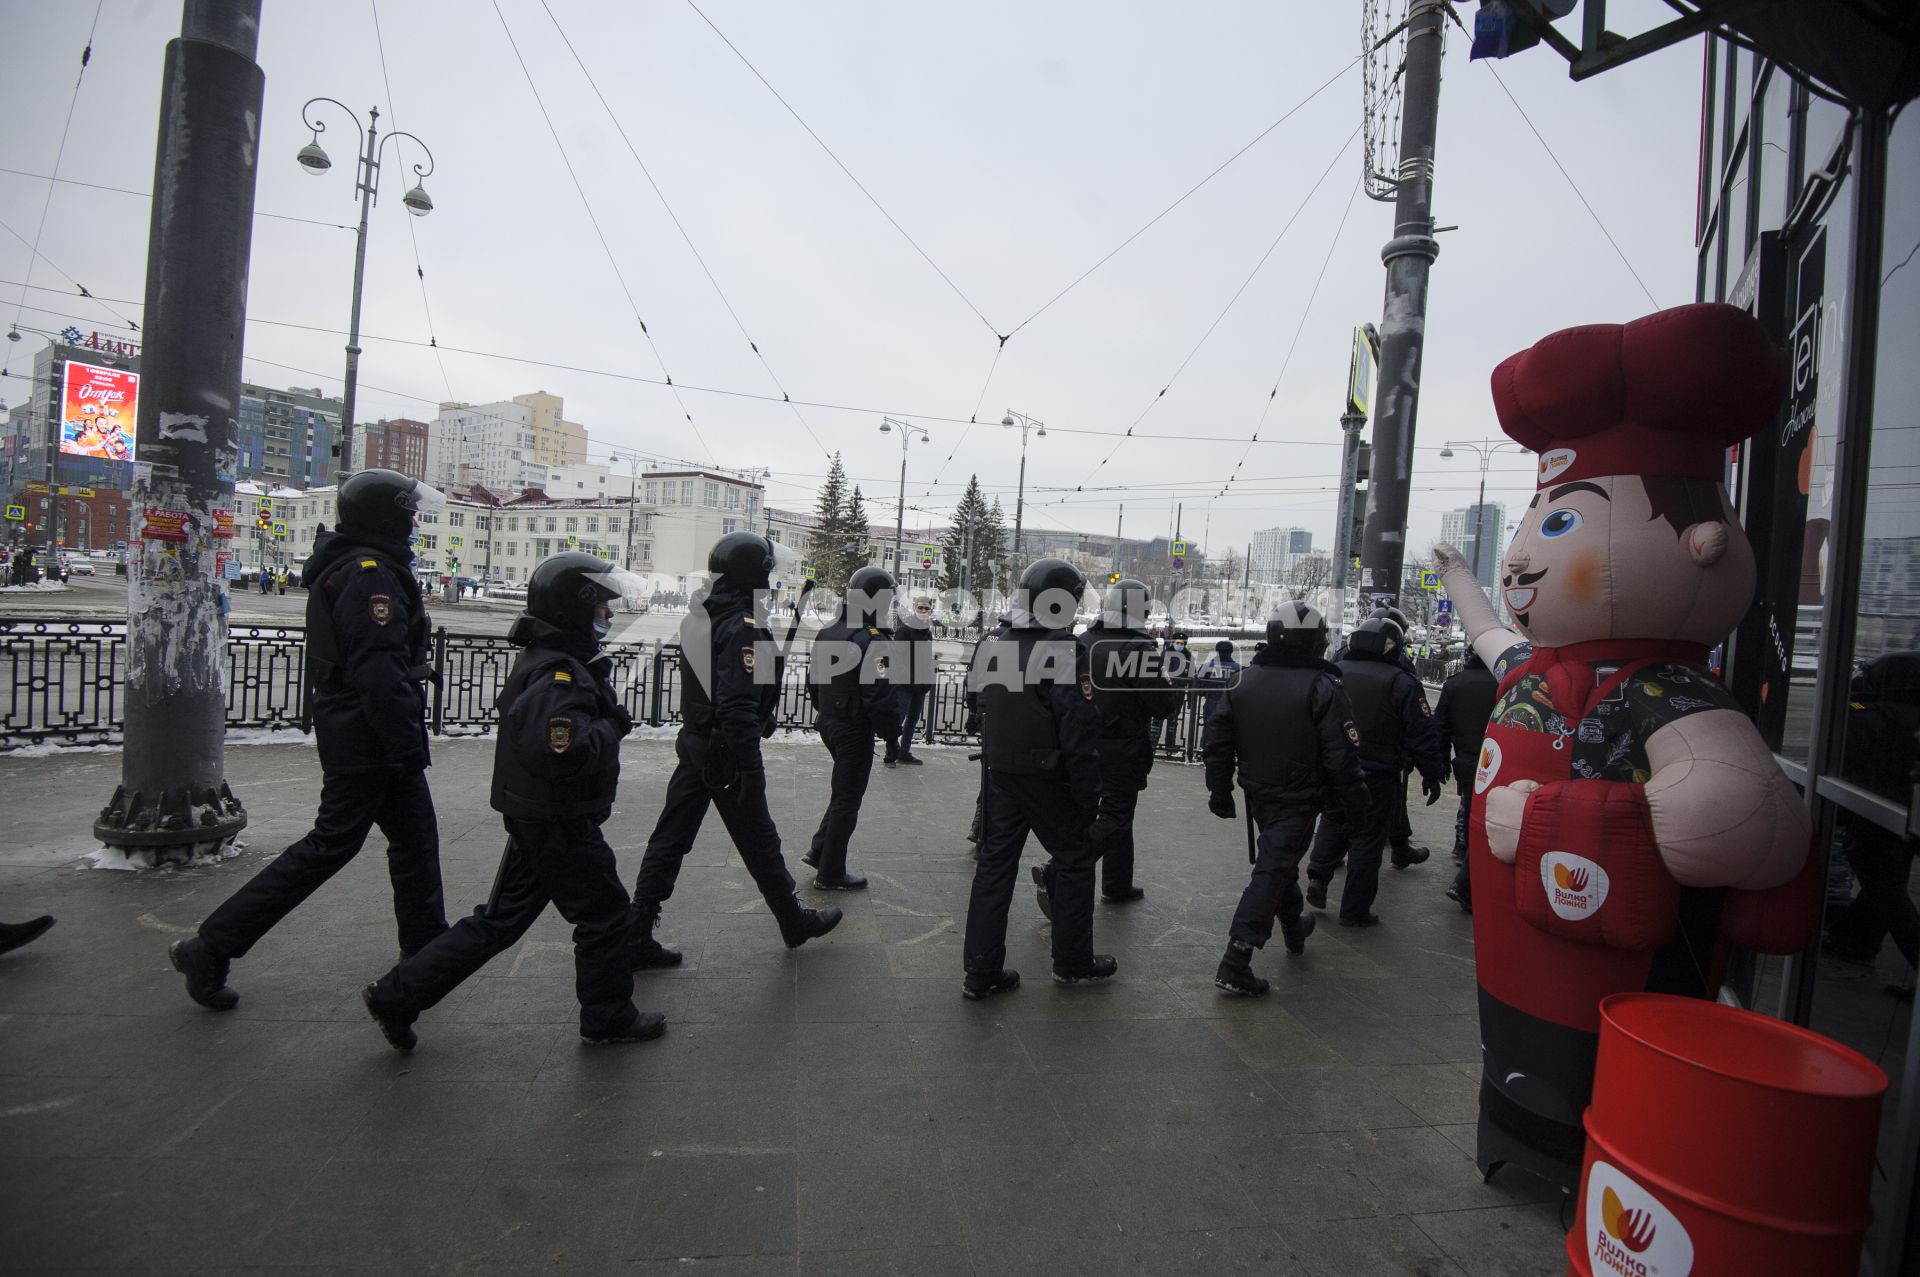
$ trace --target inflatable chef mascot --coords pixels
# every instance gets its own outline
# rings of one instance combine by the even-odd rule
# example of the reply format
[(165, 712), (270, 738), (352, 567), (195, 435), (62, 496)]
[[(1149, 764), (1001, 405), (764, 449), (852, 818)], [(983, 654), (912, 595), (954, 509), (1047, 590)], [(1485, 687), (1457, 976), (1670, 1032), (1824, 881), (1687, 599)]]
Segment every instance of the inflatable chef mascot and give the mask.
[(1502, 430), (1538, 455), (1538, 487), (1501, 565), (1500, 588), (1515, 627), (1502, 626), (1458, 550), (1442, 543), (1433, 555), (1471, 642), (1501, 683), (1476, 769), (1470, 852), (1483, 1061), (1477, 1160), (1485, 1175), (1510, 1161), (1573, 1189), (1578, 1178), (1602, 997), (1631, 989), (1714, 997), (1730, 946), (1789, 953), (1807, 944), (1819, 908), (1808, 813), (1753, 725), (1708, 667), (1708, 650), (1735, 626), (1754, 597), (1755, 561), (1720, 483), (1728, 448), (1772, 423), (1786, 388), (1786, 360), (1754, 319), (1731, 305), (1701, 304), (1667, 310), (1627, 324), (1569, 328), (1504, 361), (1491, 378)]

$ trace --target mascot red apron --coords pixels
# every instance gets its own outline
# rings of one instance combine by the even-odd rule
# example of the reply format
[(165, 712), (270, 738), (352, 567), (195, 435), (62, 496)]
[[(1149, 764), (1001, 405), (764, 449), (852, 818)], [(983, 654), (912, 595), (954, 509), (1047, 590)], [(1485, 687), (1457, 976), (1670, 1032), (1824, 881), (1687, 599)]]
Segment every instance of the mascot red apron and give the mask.
[(1572, 1189), (1577, 1181), (1602, 997), (1631, 989), (1714, 997), (1730, 944), (1784, 953), (1805, 945), (1818, 907), (1806, 809), (1747, 718), (1707, 667), (1707, 649), (1736, 624), (1753, 595), (1753, 557), (1718, 483), (1728, 447), (1772, 421), (1784, 392), (1784, 359), (1749, 316), (1727, 305), (1682, 306), (1632, 323), (1565, 330), (1500, 365), (1493, 382), (1502, 429), (1539, 454), (1539, 488), (1502, 562), (1501, 596), (1516, 624), (1503, 626), (1456, 549), (1437, 545), (1434, 558), (1472, 643), (1501, 683), (1477, 766), (1469, 851), (1483, 1054), (1478, 1163), (1486, 1174), (1511, 1161)]

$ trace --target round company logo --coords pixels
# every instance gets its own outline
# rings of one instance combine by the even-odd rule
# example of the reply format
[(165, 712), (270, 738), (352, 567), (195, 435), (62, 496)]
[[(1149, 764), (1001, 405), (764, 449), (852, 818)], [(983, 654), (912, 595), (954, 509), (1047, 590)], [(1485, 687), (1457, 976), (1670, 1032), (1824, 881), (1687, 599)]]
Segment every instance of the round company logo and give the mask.
[(1679, 1220), (1655, 1197), (1610, 1163), (1596, 1158), (1589, 1173), (1586, 1193), (1587, 1247), (1595, 1273), (1615, 1273), (1625, 1277), (1686, 1277), (1693, 1269), (1695, 1247)]
[(1499, 743), (1489, 737), (1483, 739), (1475, 774), (1473, 790), (1476, 795), (1484, 793), (1491, 785), (1500, 767), (1502, 755)]
[(1603, 868), (1591, 860), (1565, 851), (1546, 852), (1541, 861), (1542, 885), (1553, 913), (1566, 921), (1580, 921), (1592, 916), (1603, 905), (1609, 890), (1609, 876)]

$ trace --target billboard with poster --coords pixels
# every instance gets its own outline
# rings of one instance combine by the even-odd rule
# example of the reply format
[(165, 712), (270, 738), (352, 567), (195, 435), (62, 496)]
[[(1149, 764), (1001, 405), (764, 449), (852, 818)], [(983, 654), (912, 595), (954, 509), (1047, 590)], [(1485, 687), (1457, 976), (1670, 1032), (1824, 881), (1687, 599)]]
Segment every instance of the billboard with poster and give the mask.
[(65, 365), (59, 452), (116, 461), (131, 461), (134, 456), (135, 430), (139, 374), (68, 360)]

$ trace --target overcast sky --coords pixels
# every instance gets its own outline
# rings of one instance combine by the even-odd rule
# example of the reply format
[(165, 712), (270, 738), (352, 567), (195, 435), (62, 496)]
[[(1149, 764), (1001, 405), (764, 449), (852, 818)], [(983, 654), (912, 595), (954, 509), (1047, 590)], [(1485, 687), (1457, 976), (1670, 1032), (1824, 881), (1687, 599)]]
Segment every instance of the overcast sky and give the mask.
[[(1183, 503), (1183, 534), (1220, 550), (1267, 526), (1302, 525), (1329, 544), (1350, 329), (1379, 316), (1391, 206), (1353, 196), (1361, 170), (1360, 3), (771, 3), (766, 0), (497, 0), (587, 195), (583, 206), (491, 0), (378, 0), (389, 93), (368, 0), (267, 0), (259, 56), (267, 78), (257, 210), (326, 222), (256, 219), (245, 376), (258, 383), (339, 388), (353, 257), (353, 125), (325, 107), (333, 171), (316, 180), (296, 165), (303, 101), (324, 93), (420, 136), (433, 149), (432, 215), (411, 220), (399, 202), (412, 174), (389, 160), (369, 235), (359, 417), (432, 416), (438, 400), (489, 401), (540, 388), (560, 395), (596, 441), (661, 458), (771, 468), (770, 502), (808, 509), (832, 449), (889, 521), (901, 462), (897, 436), (877, 432), (883, 411), (927, 425), (933, 439), (909, 454), (908, 519), (943, 517), (971, 472), (1013, 512), (1020, 433), (997, 426), (1008, 407), (1047, 423), (1027, 456), (1028, 525), (1108, 532), (1163, 536)], [(1471, 503), (1479, 473), (1470, 453), (1439, 459), (1443, 440), (1499, 438), (1486, 384), (1495, 363), (1553, 329), (1625, 320), (1655, 309), (1460, 31), (1448, 35), (1434, 202), (1443, 247), (1432, 276), (1410, 537), (1424, 545), (1446, 509)], [(1696, 40), (1577, 85), (1544, 47), (1494, 65), (1662, 307), (1690, 301), (1702, 51)], [(180, 25), (174, 0), (105, 0), (76, 103), (73, 88), (94, 5), (0, 0), (0, 167), (50, 174), (73, 102), (60, 178), (149, 190), (162, 52)], [(30, 282), (65, 289), (58, 267), (101, 298), (143, 297), (148, 201), (76, 185), (46, 182), (0, 171), (0, 222), (42, 248)], [(0, 230), (0, 306), (25, 329), (109, 331), (138, 307), (28, 290), (28, 246)], [(1010, 340), (995, 366), (996, 340), (1344, 67), (1345, 74)], [(953, 282), (950, 288), (712, 29), (717, 25)], [(616, 117), (762, 355), (757, 359), (621, 138)], [(1532, 467), (1509, 452), (1491, 470), (1489, 497), (1524, 500)], [(1612, 5), (1614, 29), (1637, 32), (1670, 9), (1649, 0)], [(18, 403), (36, 336), (15, 345), (0, 393)], [(1176, 379), (1174, 375), (1291, 217), (1274, 253)], [(589, 218), (589, 206), (658, 349), (649, 346)], [(564, 30), (612, 111), (611, 119), (560, 37)], [(693, 419), (657, 384), (664, 361)], [(844, 407), (786, 407), (774, 379), (795, 399)]]

